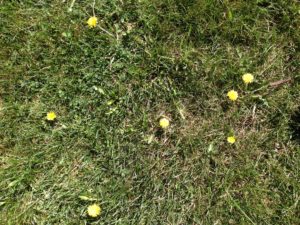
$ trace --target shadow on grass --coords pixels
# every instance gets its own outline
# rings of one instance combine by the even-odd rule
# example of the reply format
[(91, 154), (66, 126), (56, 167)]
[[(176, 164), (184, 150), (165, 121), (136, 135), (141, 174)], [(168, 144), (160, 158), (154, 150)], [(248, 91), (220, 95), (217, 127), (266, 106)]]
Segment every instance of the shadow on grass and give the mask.
[(300, 144), (300, 106), (297, 111), (293, 114), (292, 115), (290, 120), (290, 124), (289, 124), (292, 135), (292, 140), (293, 140)]

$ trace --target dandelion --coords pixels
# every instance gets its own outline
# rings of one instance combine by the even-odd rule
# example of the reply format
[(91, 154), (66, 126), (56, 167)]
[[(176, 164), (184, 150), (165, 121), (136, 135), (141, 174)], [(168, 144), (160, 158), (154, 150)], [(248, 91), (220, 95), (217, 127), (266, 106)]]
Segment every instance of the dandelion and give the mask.
[(169, 120), (165, 118), (161, 118), (159, 122), (161, 128), (166, 129), (169, 125), (170, 124)]
[(101, 209), (99, 205), (95, 204), (88, 206), (87, 212), (90, 217), (94, 217), (94, 218), (99, 216), (101, 213)]
[(52, 112), (48, 112), (47, 115), (46, 119), (49, 121), (54, 121), (56, 118), (57, 117), (55, 112), (51, 111)]
[(248, 84), (253, 82), (254, 81), (254, 77), (251, 73), (247, 73), (243, 75), (242, 78), (245, 84)]
[(227, 142), (231, 144), (234, 144), (236, 140), (235, 136), (230, 136), (227, 138)]
[(235, 101), (236, 101), (238, 97), (238, 93), (236, 91), (232, 90), (228, 92), (227, 95), (228, 96), (230, 100)]
[(92, 16), (94, 17), (90, 17), (87, 22), (87, 23), (90, 29), (91, 28), (95, 28), (97, 24), (98, 19), (96, 18), (98, 17)]

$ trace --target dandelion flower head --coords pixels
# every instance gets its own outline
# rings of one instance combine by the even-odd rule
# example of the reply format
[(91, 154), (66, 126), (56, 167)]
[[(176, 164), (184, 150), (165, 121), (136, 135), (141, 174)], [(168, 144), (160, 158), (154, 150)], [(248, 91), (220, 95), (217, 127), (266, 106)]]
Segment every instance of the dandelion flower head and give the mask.
[(169, 125), (170, 124), (169, 120), (165, 118), (161, 118), (159, 122), (161, 128), (166, 129)]
[(235, 101), (236, 101), (238, 97), (238, 93), (234, 90), (232, 90), (228, 92), (227, 95), (228, 96), (230, 100)]
[(92, 16), (94, 17), (90, 17), (87, 22), (88, 26), (91, 28), (95, 28), (97, 24), (98, 19), (96, 18), (98, 17)]
[(98, 217), (101, 213), (101, 209), (99, 205), (95, 204), (88, 206), (87, 212), (90, 217)]
[(47, 113), (47, 117), (46, 117), (48, 121), (54, 121), (56, 118), (57, 117), (55, 112), (52, 111)]
[(252, 75), (253, 74), (247, 73), (243, 75), (242, 78), (245, 84), (248, 84), (253, 82), (254, 80), (254, 76)]
[(227, 139), (227, 142), (231, 144), (234, 144), (236, 140), (237, 139), (233, 136), (229, 136)]

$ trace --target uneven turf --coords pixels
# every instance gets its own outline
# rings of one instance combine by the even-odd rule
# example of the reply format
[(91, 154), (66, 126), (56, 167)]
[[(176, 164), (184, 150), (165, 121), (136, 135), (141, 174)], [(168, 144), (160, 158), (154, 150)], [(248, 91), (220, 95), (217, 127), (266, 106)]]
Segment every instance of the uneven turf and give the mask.
[[(296, 0), (99, 0), (94, 1), (66, 0), (0, 0), (0, 208), (0, 225), (58, 224), (179, 225), (206, 224), (210, 225), (237, 224), (300, 224), (300, 50), (300, 3)], [(102, 212), (100, 217), (92, 219), (87, 216), (87, 207), (94, 203), (101, 204)], [(94, 12), (98, 19), (98, 27), (88, 29), (86, 21)], [(246, 86), (240, 77), (247, 72), (254, 74), (255, 82)], [(158, 121), (163, 116), (170, 119), (170, 127), (164, 131), (160, 130)], [(238, 101), (231, 102), (226, 95), (231, 88), (239, 92)], [(58, 116), (54, 124), (46, 121), (46, 113), (53, 110)], [(226, 140), (229, 135), (235, 135), (237, 143), (230, 145)]]

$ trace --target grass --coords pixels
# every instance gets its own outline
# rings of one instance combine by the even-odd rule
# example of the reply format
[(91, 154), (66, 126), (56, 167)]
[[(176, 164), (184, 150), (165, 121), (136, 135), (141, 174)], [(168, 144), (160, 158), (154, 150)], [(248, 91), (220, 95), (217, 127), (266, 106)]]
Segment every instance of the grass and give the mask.
[[(174, 224), (299, 224), (300, 175), (299, 116), (300, 106), (299, 77), (300, 4), (295, 0), (251, 0), (247, 1), (191, 0), (145, 0), (141, 1), (95, 0), (94, 11), (100, 22), (95, 29), (87, 29), (86, 21), (93, 13), (93, 1), (30, 0), (24, 1), (2, 1), (0, 3), (0, 94), (0, 224)], [(87, 216), (86, 209), (92, 203), (99, 203), (103, 211), (100, 217), (92, 219)], [(170, 118), (171, 126), (165, 131), (159, 130), (158, 121), (163, 116)], [(254, 74), (255, 82), (245, 87), (240, 76), (247, 72)], [(240, 98), (235, 102), (230, 102), (225, 94), (232, 89), (238, 90)], [(48, 111), (56, 111), (57, 119), (56, 123), (48, 123), (45, 118)], [(234, 145), (227, 144), (226, 139), (232, 133), (238, 138)], [(289, 79), (292, 81), (279, 84), (273, 82)]]

